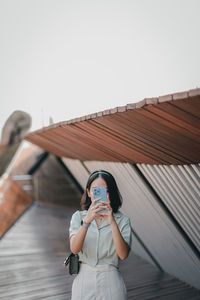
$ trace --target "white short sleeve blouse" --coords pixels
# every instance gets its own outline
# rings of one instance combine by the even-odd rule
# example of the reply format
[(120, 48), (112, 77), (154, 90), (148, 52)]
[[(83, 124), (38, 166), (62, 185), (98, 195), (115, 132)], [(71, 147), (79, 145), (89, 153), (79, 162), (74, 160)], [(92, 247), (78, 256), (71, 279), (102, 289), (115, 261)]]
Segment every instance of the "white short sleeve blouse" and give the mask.
[[(110, 264), (118, 267), (118, 263), (119, 259), (115, 249), (111, 228), (110, 224), (105, 220), (98, 228), (95, 220), (93, 220), (90, 225), (87, 231), (83, 245), (82, 249), (79, 253), (79, 259), (84, 262), (88, 264), (93, 266), (105, 264)], [(113, 213), (113, 215), (120, 231), (122, 236), (127, 244), (131, 247), (132, 238), (130, 218), (124, 214), (118, 211), (117, 213)], [(81, 225), (81, 220), (84, 220), (88, 210), (80, 211), (78, 210), (73, 214), (70, 222), (69, 235), (70, 237), (78, 231)]]

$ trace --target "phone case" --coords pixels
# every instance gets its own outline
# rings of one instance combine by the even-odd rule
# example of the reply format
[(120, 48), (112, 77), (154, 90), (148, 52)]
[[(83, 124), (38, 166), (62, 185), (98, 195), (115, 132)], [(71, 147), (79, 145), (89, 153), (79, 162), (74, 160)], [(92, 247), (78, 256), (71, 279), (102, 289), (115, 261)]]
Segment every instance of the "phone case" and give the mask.
[[(96, 202), (97, 204), (103, 201), (105, 201), (106, 203), (107, 199), (107, 193), (106, 188), (102, 187), (99, 188), (95, 187), (97, 188), (93, 188), (93, 195), (94, 199), (101, 198), (101, 199)], [(107, 210), (102, 210), (97, 213), (107, 213)]]

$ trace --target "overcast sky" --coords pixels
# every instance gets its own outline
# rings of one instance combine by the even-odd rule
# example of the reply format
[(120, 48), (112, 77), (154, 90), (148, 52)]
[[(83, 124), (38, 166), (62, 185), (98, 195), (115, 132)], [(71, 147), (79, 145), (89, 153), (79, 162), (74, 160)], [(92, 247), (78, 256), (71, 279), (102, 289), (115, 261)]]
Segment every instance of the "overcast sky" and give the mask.
[(63, 121), (106, 109), (139, 101), (144, 98), (162, 95), (200, 87), (200, 0), (69, 0), (0, 0), (0, 131), (8, 116), (15, 110), (23, 110), (32, 116), (32, 131), (49, 124), (49, 115), (53, 118), (54, 122)]

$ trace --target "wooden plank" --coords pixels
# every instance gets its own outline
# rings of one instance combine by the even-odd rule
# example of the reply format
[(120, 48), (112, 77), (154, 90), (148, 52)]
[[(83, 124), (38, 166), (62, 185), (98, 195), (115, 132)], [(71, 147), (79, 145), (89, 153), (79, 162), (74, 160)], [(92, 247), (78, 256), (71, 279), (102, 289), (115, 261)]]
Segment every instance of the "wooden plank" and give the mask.
[[(160, 135), (152, 128), (152, 124), (146, 125), (146, 120), (141, 118), (140, 123), (138, 123), (138, 118), (134, 115), (130, 115), (130, 111), (125, 114), (121, 115), (116, 115), (112, 116), (112, 119), (105, 119), (101, 122), (100, 120), (94, 120), (90, 122), (103, 125), (105, 130), (109, 130), (112, 134), (117, 136), (121, 136), (121, 138), (126, 140), (130, 147), (135, 147), (140, 141), (140, 151), (148, 157), (148, 159), (154, 159), (154, 162), (166, 163), (170, 161), (177, 164), (181, 160), (186, 160), (180, 153), (176, 151), (176, 147), (174, 147), (174, 142), (171, 141), (171, 146), (166, 136)], [(138, 156), (134, 159), (139, 160)]]

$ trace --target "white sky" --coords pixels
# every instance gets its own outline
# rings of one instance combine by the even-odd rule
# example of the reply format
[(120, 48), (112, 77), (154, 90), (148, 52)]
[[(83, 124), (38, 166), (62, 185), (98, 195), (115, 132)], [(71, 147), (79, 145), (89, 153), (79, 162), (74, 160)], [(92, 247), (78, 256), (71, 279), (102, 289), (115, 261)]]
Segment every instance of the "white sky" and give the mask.
[(64, 0), (0, 0), (0, 131), (8, 116), (15, 110), (22, 110), (30, 114), (33, 118), (31, 131), (49, 125), (49, 115), (53, 118), (54, 122), (63, 121), (106, 109), (139, 101), (147, 97), (158, 96), (199, 87), (200, 76), (200, 20), (199, 16), (200, 0)]

